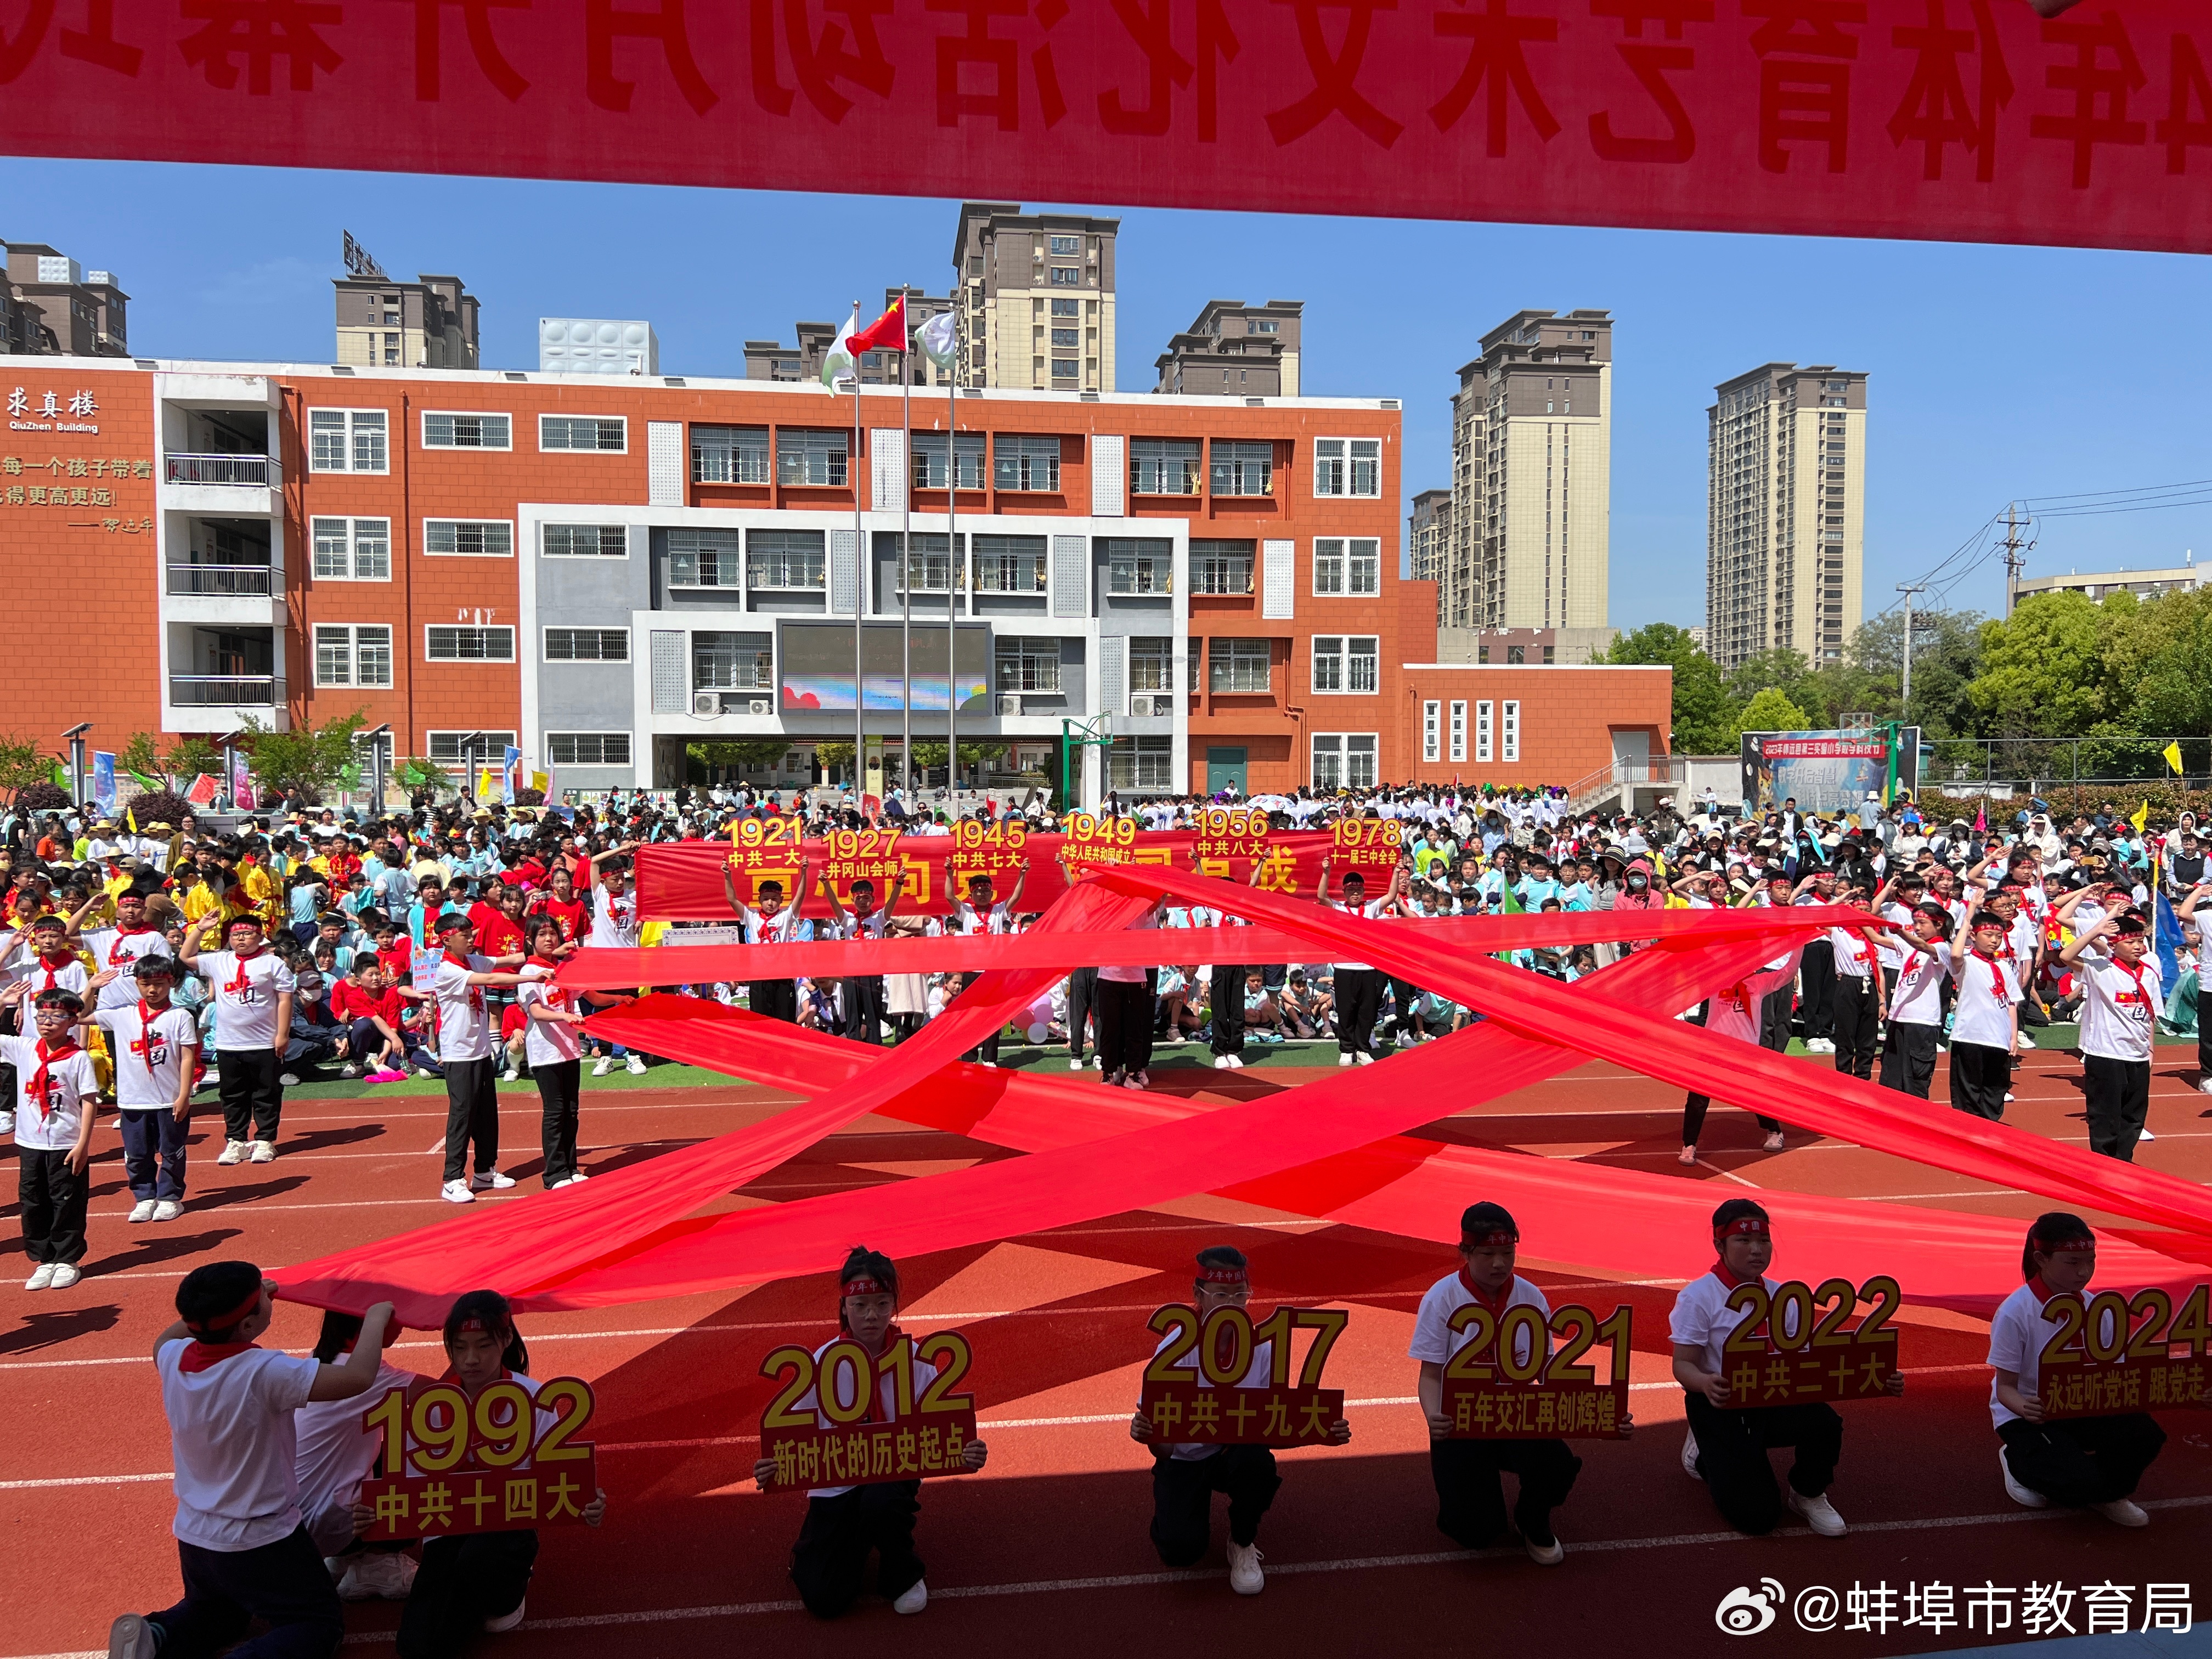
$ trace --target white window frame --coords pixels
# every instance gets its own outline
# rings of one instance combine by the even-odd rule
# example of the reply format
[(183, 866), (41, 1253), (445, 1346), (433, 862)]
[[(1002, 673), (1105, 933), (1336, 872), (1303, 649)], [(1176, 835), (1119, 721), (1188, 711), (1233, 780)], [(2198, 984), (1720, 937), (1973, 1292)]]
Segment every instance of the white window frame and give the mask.
[[(774, 447), (769, 426), (746, 426), (720, 422), (693, 422), (688, 431), (691, 480), (695, 483), (754, 486), (769, 485), (774, 482)], [(741, 460), (752, 458), (737, 444), (733, 434), (758, 433), (760, 439), (758, 477), (740, 476), (744, 470)], [(703, 451), (699, 441), (702, 432), (729, 435), (726, 441), (712, 439)], [(724, 477), (708, 477), (719, 449)]]
[[(1270, 696), (1273, 692), (1273, 664), (1272, 641), (1263, 636), (1213, 635), (1206, 641), (1206, 683), (1209, 696)], [(1240, 686), (1237, 684), (1240, 669), (1248, 671), (1256, 664), (1261, 683)]]
[[(1380, 538), (1316, 538), (1312, 544), (1312, 592), (1316, 598), (1376, 597), (1380, 595)], [(1367, 585), (1357, 585), (1364, 575)]]
[(1453, 700), (1450, 704), (1449, 753), (1450, 761), (1462, 763), (1467, 759), (1468, 703), (1466, 700)]
[[(447, 770), (457, 770), (463, 765), (463, 757), (459, 749), (459, 740), (473, 734), (470, 728), (425, 730), (423, 756)], [(517, 733), (503, 732), (487, 732), (483, 734), (486, 740), (478, 757), (478, 766), (498, 764), (505, 747), (519, 745)], [(450, 759), (441, 758), (437, 751), (441, 738), (451, 740), (453, 751)]]
[[(422, 546), (424, 557), (485, 558), (513, 559), (515, 535), (514, 520), (441, 518), (426, 518), (422, 522)], [(432, 548), (432, 526), (475, 526), (481, 527), (501, 526), (507, 531), (507, 547), (504, 551), (477, 551), (443, 550)]]
[[(391, 624), (349, 623), (319, 622), (311, 624), (310, 649), (316, 686), (377, 690), (391, 690), (394, 684), (392, 638)], [(362, 645), (362, 635), (365, 629), (382, 634), (386, 676), (380, 680), (363, 680), (361, 669)], [(325, 678), (323, 671), (323, 634), (343, 632), (347, 659), (347, 678)]]
[[(1310, 688), (1315, 696), (1379, 696), (1379, 635), (1311, 635), (1310, 676)], [(1370, 663), (1372, 684), (1364, 686), (1354, 685), (1354, 665), (1364, 659)], [(1323, 686), (1322, 665), (1325, 660), (1339, 664), (1336, 686)], [(1324, 641), (1335, 645), (1334, 651), (1323, 651)], [(1363, 643), (1369, 648), (1362, 652), (1355, 647)]]
[[(1309, 766), (1314, 788), (1373, 787), (1379, 775), (1379, 736), (1373, 732), (1312, 732), (1309, 747)], [(1334, 777), (1323, 779), (1322, 760), (1324, 754), (1334, 757)], [(1353, 778), (1352, 763), (1355, 756), (1364, 757), (1364, 778)]]
[[(310, 566), (314, 581), (375, 582), (389, 583), (392, 580), (391, 520), (387, 518), (314, 515), (309, 520)], [(344, 572), (324, 569), (319, 544), (326, 526), (343, 526)], [(381, 526), (383, 574), (360, 574), (365, 526)]]
[(1425, 763), (1437, 763), (1442, 758), (1441, 736), (1442, 700), (1424, 700), (1422, 736), (1423, 760)]
[[(633, 765), (633, 734), (628, 731), (549, 731), (544, 733), (544, 758), (548, 766), (626, 768)], [(558, 759), (555, 752), (556, 741), (564, 739), (572, 743), (578, 738), (596, 738), (601, 744), (601, 758), (589, 761), (574, 758)], [(619, 739), (624, 749), (623, 758), (613, 760), (605, 758), (605, 746), (610, 739)]]
[[(541, 661), (546, 663), (586, 664), (604, 663), (627, 663), (630, 661), (630, 630), (627, 628), (611, 628), (561, 626), (545, 626), (541, 630)], [(552, 647), (555, 635), (599, 635), (602, 646), (609, 635), (618, 637), (621, 642), (620, 655), (555, 655)]]
[[(420, 444), (424, 450), (470, 450), (490, 452), (510, 452), (513, 448), (513, 416), (506, 411), (448, 410), (424, 410), (420, 412)], [(505, 442), (473, 444), (435, 442), (431, 439), (429, 423), (434, 418), (499, 421), (507, 423), (507, 438)]]
[[(430, 623), (423, 626), (422, 660), (427, 663), (461, 665), (511, 665), (516, 661), (516, 629), (513, 624)], [(507, 637), (507, 653), (503, 656), (479, 655), (433, 656), (429, 644), (433, 635), (439, 632), (458, 633), (470, 631), (486, 635), (503, 633)]]
[[(670, 588), (690, 592), (738, 592), (742, 586), (744, 556), (742, 532), (733, 529), (714, 532), (732, 538), (726, 547), (717, 542), (710, 549), (698, 545), (678, 549), (675, 544), (675, 537), (693, 533), (693, 526), (672, 528), (669, 538), (666, 583)], [(711, 551), (718, 580), (712, 582), (697, 581), (700, 559)], [(686, 557), (691, 559), (694, 580), (687, 582), (678, 580), (677, 560)], [(729, 580), (719, 580), (726, 567)]]
[[(312, 472), (334, 473), (347, 472), (381, 476), (390, 473), (390, 443), (391, 410), (382, 409), (312, 407), (307, 410), (308, 435), (307, 446), (309, 469)], [(334, 466), (321, 465), (318, 459), (315, 424), (318, 416), (343, 416), (344, 465)], [(364, 416), (374, 416), (383, 451), (382, 465), (372, 466), (354, 465), (362, 431), (357, 429), (358, 420)]]
[(1317, 438), (1314, 442), (1314, 492), (1315, 496), (1374, 499), (1381, 495), (1382, 439), (1343, 436)]
[(1490, 699), (1476, 701), (1475, 743), (1475, 763), (1489, 765), (1493, 760), (1494, 704)]
[(1505, 700), (1500, 705), (1499, 752), (1503, 763), (1517, 763), (1520, 758), (1520, 718), (1521, 704), (1518, 700)]
[[(628, 526), (562, 520), (541, 523), (538, 550), (540, 557), (592, 560), (626, 558), (630, 556)], [(602, 532), (599, 538), (600, 550), (593, 553), (554, 552), (549, 545), (549, 532), (556, 527), (570, 531), (583, 529)], [(620, 551), (611, 553), (604, 550), (608, 541), (604, 532), (610, 530), (619, 532)]]
[[(563, 411), (558, 413), (541, 412), (538, 416), (538, 447), (540, 453), (615, 455), (628, 453), (628, 416)], [(580, 448), (567, 445), (549, 447), (545, 441), (546, 422), (554, 420), (574, 421), (616, 422), (621, 428), (623, 442), (618, 448)]]

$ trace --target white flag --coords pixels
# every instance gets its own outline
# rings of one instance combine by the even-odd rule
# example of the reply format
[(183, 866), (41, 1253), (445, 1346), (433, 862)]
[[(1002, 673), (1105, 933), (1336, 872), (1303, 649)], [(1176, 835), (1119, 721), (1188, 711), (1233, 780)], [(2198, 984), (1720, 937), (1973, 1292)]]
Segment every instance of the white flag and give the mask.
[(933, 315), (917, 330), (916, 338), (921, 349), (931, 362), (941, 369), (952, 367), (957, 350), (956, 319), (954, 313), (949, 309)]
[(834, 392), (851, 389), (857, 384), (857, 368), (848, 344), (855, 329), (853, 319), (848, 318), (841, 327), (823, 362), (821, 378), (823, 384)]

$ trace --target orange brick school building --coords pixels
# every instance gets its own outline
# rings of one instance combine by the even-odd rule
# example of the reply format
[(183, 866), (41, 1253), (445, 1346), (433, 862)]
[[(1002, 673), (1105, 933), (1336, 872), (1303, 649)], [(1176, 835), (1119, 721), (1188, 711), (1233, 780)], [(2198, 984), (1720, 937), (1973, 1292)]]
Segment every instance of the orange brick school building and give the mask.
[[(945, 398), (917, 397), (909, 447), (895, 392), (867, 387), (856, 449), (850, 395), (766, 382), (46, 357), (13, 360), (0, 375), (11, 414), (0, 451), (0, 568), (17, 593), (37, 594), (65, 571), (99, 650), (11, 676), (0, 727), (46, 742), (87, 720), (93, 747), (118, 749), (132, 731), (229, 734), (247, 723), (301, 726), (357, 710), (393, 730), (392, 752), (458, 764), (465, 734), (514, 744), (561, 790), (681, 783), (687, 743), (785, 739), (786, 762), (757, 776), (785, 787), (811, 781), (815, 744), (853, 740), (855, 611), (870, 744), (899, 734), (902, 618), (911, 617), (916, 740), (942, 739), (951, 696), (963, 738), (1004, 740), (1016, 765), (1056, 757), (1063, 720), (1110, 721), (1112, 748), (1086, 750), (1084, 792), (1276, 791), (1388, 781), (1570, 782), (1629, 750), (1664, 753), (1670, 691), (1666, 671), (1436, 665), (1433, 585), (1400, 579), (1401, 419), (1395, 400), (962, 392), (950, 454)], [(948, 471), (957, 487), (957, 541), (947, 540)], [(910, 510), (913, 544), (902, 572), (898, 537)]]

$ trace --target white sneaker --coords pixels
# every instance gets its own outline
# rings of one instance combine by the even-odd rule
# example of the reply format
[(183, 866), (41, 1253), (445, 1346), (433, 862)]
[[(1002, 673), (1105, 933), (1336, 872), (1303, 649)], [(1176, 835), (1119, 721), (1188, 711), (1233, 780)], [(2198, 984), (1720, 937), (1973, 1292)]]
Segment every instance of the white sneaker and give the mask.
[[(1085, 1068), (1085, 1061), (1080, 1057), (1070, 1058), (1068, 1067), (1071, 1071), (1080, 1072)], [(2208, 1088), (2208, 1092), (2212, 1092), (2212, 1088)]]
[(425, 1080), (435, 1080), (438, 1077), (438, 1073), (429, 1067), (418, 1066), (416, 1070), (416, 1076)]
[(1355, 1063), (1359, 1066), (1370, 1066), (1375, 1063), (1373, 1054), (1366, 1052), (1360, 1052), (1354, 1054)]
[(1244, 1595), (1254, 1595), (1261, 1593), (1264, 1587), (1264, 1575), (1261, 1566), (1262, 1555), (1256, 1546), (1238, 1546), (1231, 1540), (1227, 1549), (1231, 1587), (1235, 1593)]
[(2014, 1094), (2008, 1091), (2004, 1096), (2004, 1103), (2014, 1103), (2015, 1097)]
[(501, 1633), (514, 1629), (523, 1621), (526, 1606), (526, 1598), (507, 1614), (488, 1619), (484, 1621), (483, 1629), (487, 1633)]
[(2142, 1508), (2128, 1498), (2120, 1498), (2111, 1502), (2090, 1506), (2098, 1513), (2116, 1524), (2131, 1528), (2138, 1528), (2148, 1525), (2149, 1516)]
[(627, 1068), (631, 1074), (644, 1076), (647, 1069), (645, 1060), (641, 1056), (633, 1053), (626, 1057)]
[(2020, 1048), (2033, 1050), (2038, 1046), (2033, 1038), (2023, 1030), (2017, 1035), (2017, 1043)]
[(228, 1140), (215, 1161), (220, 1165), (234, 1165), (243, 1161), (248, 1149), (246, 1141)]
[(547, 1183), (547, 1190), (556, 1190), (571, 1184), (572, 1177), (563, 1177)]
[(445, 1182), (441, 1187), (440, 1195), (445, 1201), (459, 1204), (472, 1203), (476, 1199), (467, 1180), (456, 1180)]
[(570, 1181), (580, 1182), (587, 1180), (587, 1176), (585, 1172), (579, 1170), (570, 1177)]
[(479, 1171), (471, 1177), (470, 1183), (472, 1190), (502, 1189), (514, 1187), (516, 1183), (514, 1178), (494, 1169), (489, 1171)]
[(1841, 1537), (1848, 1532), (1845, 1522), (1825, 1495), (1807, 1498), (1792, 1489), (1787, 1491), (1789, 1506), (1802, 1516), (1814, 1533), (1824, 1537)]
[(375, 1598), (377, 1592), (366, 1580), (364, 1570), (368, 1558), (357, 1556), (349, 1563), (344, 1576), (337, 1582), (337, 1593), (342, 1601), (363, 1601)]
[(2212, 1075), (2206, 1075), (2198, 1085), (2198, 1091), (2204, 1094), (2212, 1095)]
[(276, 1154), (273, 1143), (265, 1139), (257, 1139), (251, 1145), (250, 1161), (257, 1164), (272, 1163)]
[(356, 1062), (348, 1061), (340, 1067), (339, 1076), (347, 1079), (356, 1079), (362, 1075), (363, 1068)]
[(611, 1056), (604, 1056), (594, 1062), (591, 1074), (595, 1077), (604, 1077), (609, 1075), (613, 1068), (614, 1061)]
[(1698, 1449), (1693, 1431), (1686, 1434), (1680, 1455), (1680, 1462), (1685, 1473), (1694, 1479), (1704, 1480), (1698, 1467)]
[(133, 1223), (143, 1223), (153, 1219), (156, 1206), (155, 1200), (149, 1198), (138, 1201), (129, 1214), (128, 1220)]
[(1233, 1069), (1233, 1062), (1229, 1055), (1222, 1054), (1215, 1057), (1212, 1066), (1216, 1069)]
[(156, 1222), (173, 1220), (181, 1214), (181, 1201), (175, 1200), (160, 1200), (155, 1204), (152, 1218)]
[(2005, 1490), (2009, 1498), (2022, 1507), (2033, 1510), (2049, 1508), (2050, 1500), (2046, 1496), (2021, 1484), (2014, 1476), (2002, 1447), (1999, 1451), (1999, 1464)]
[(1522, 1541), (1527, 1553), (1535, 1564), (1545, 1566), (1557, 1565), (1563, 1562), (1565, 1553), (1563, 1542), (1555, 1535), (1550, 1544), (1540, 1544), (1523, 1534)]
[[(13, 1134), (15, 1125), (14, 1113), (9, 1110), (0, 1110), (0, 1134)], [(2212, 1080), (2208, 1080), (2207, 1092), (2212, 1092)]]
[(82, 1277), (80, 1270), (74, 1264), (63, 1263), (53, 1265), (51, 1285), (54, 1289), (65, 1289), (75, 1285)]
[[(411, 1589), (418, 1567), (416, 1561), (405, 1553), (370, 1552), (359, 1558), (355, 1571), (363, 1593), (358, 1599), (367, 1599), (370, 1596), (393, 1601), (404, 1601)], [(346, 1594), (342, 1585), (340, 1592), (342, 1598)]]
[(1246, 1062), (1240, 1054), (1232, 1054), (1228, 1057), (1232, 1069), (1245, 1069)]
[(501, 1075), (501, 1080), (508, 1083), (517, 1083), (521, 1080), (520, 1070), (510, 1065)]
[(287, 1072), (280, 1074), (280, 1086), (288, 1087), (295, 1087), (299, 1085), (301, 1079), (297, 1074)]
[(1091, 1062), (1091, 1067), (1103, 1072), (1105, 1068), (1103, 1056), (1094, 1054)]
[(56, 1269), (55, 1264), (39, 1264), (24, 1284), (27, 1291), (44, 1291), (52, 1284)]
[(903, 1615), (917, 1614), (924, 1610), (927, 1604), (927, 1592), (925, 1580), (918, 1580), (892, 1602), (895, 1613)]
[(1340, 1067), (1348, 1067), (1353, 1064), (1353, 1055), (1349, 1052), (1344, 1052), (1340, 1054), (1338, 1063)]
[(134, 1613), (118, 1616), (112, 1625), (107, 1650), (107, 1659), (155, 1659), (158, 1645), (152, 1626), (144, 1616)]
[(327, 1573), (334, 1584), (341, 1583), (349, 1571), (351, 1564), (343, 1557), (323, 1557), (323, 1564)]

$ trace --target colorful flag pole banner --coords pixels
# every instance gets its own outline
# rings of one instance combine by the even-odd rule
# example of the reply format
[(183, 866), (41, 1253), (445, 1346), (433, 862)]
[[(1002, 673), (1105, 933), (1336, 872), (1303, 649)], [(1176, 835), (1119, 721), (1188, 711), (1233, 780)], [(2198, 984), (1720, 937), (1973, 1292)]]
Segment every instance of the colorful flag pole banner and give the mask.
[(701, 6), (542, 0), (526, 15), (419, 4), (411, 30), (362, 7), (289, 9), (274, 28), (248, 3), (184, 9), (129, 0), (93, 7), (81, 31), (52, 4), (33, 5), (0, 55), (17, 154), (348, 168), (361, 165), (355, 132), (378, 131), (377, 162), (391, 170), (880, 194), (931, 194), (955, 178), (970, 197), (1390, 216), (2212, 251), (2210, 19), (2189, 0), (2081, 5), (2047, 21), (2019, 0), (1671, 0), (1577, 7), (1547, 0), (1397, 5), (1391, 0), (1201, 0), (1191, 9), (1106, 5), (880, 7), (844, 22), (803, 3), (756, 5), (746, 29)]
[[(887, 1054), (851, 1046), (855, 1070), (811, 1100), (750, 1129), (613, 1173), (591, 1188), (523, 1200), (466, 1228), (451, 1222), (307, 1263), (283, 1275), (287, 1295), (317, 1305), (353, 1307), (390, 1296), (407, 1324), (432, 1325), (462, 1285), (496, 1285), (525, 1310), (595, 1306), (731, 1286), (818, 1269), (863, 1229), (878, 1247), (911, 1254), (1034, 1231), (1209, 1189), (1242, 1196), (1289, 1177), (1328, 1200), (1325, 1213), (1401, 1231), (1394, 1205), (1375, 1216), (1364, 1200), (1405, 1177), (1409, 1154), (1375, 1146), (1433, 1119), (1443, 1100), (1461, 1109), (1577, 1065), (1593, 1051), (1728, 1100), (1747, 1097), (1799, 1123), (1940, 1166), (2179, 1230), (2182, 1256), (2212, 1247), (2212, 1200), (2200, 1188), (1991, 1125), (1946, 1122), (1861, 1097), (1881, 1091), (1796, 1065), (1759, 1078), (1766, 1052), (1651, 1016), (1725, 988), (1754, 969), (1802, 925), (1778, 909), (1769, 939), (1716, 946), (1673, 939), (1589, 979), (1550, 1005), (1486, 1022), (1395, 1061), (1389, 1075), (1362, 1069), (1274, 1097), (1188, 1114), (1146, 1098), (1143, 1124), (1048, 1145), (1029, 1157), (907, 1182), (704, 1218), (689, 1212), (865, 1110), (951, 1127), (980, 1101), (1016, 1099), (1035, 1083), (946, 1063), (1007, 1015), (1015, 991), (1055, 970), (1005, 973), (987, 1006), (969, 1009), (969, 993), (915, 1040)], [(2008, 1224), (1794, 1195), (1850, 1218), (1827, 1248), (1839, 1272), (1896, 1272), (1914, 1297), (1985, 1309), (2012, 1287), (2017, 1230)], [(1543, 1217), (1572, 1222), (1571, 1259), (1620, 1251), (1622, 1217), (1639, 1212), (1705, 1240), (1683, 1212), (1680, 1184), (1577, 1165), (1530, 1171), (1531, 1159), (1478, 1157), (1489, 1193), (1551, 1183)], [(720, 1005), (661, 996), (594, 1018), (591, 1030), (644, 1048), (754, 1076), (765, 1069), (743, 1048), (788, 1041)], [(1351, 954), (1455, 993), (1455, 977), (1480, 982), (1470, 1002), (1513, 1004), (1536, 980), (1474, 958), (1455, 976), (1431, 955), (1333, 911), (1271, 900), (1330, 955)], [(1120, 872), (1083, 884), (1040, 924), (1055, 931), (1100, 917), (1099, 891), (1119, 887), (1140, 914), (1163, 884), (1254, 914), (1253, 899), (1215, 882), (1151, 872)], [(1978, 1228), (1979, 1273), (1920, 1245), (1917, 1272), (1859, 1253), (1853, 1240), (1954, 1237)], [(2154, 1234), (2131, 1265), (2149, 1281), (2176, 1283), (2190, 1271), (2160, 1257), (2167, 1241)], [(1632, 1255), (1655, 1244), (1654, 1236), (1626, 1235)], [(1434, 1158), (1413, 1154), (1413, 1180)]]

